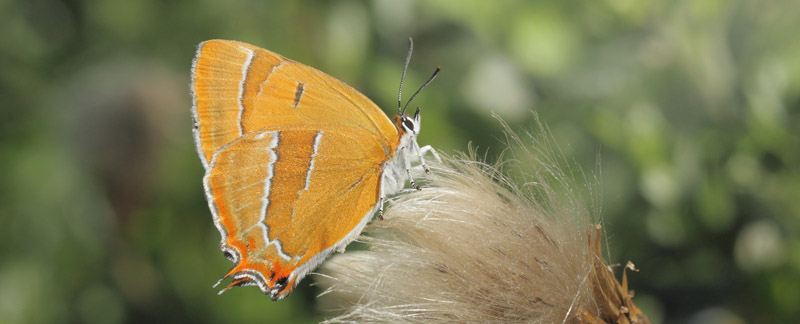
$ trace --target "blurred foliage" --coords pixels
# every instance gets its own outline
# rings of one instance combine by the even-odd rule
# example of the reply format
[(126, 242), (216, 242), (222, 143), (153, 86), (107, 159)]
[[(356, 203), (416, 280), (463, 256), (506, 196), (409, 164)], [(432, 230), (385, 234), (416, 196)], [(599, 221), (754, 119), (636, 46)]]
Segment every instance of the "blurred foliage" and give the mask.
[(602, 206), (613, 262), (634, 261), (641, 272), (629, 276), (638, 303), (655, 322), (734, 323), (800, 322), (800, 73), (800, 2), (743, 0), (457, 1), (248, 1), (0, 0), (0, 266), (0, 323), (241, 322), (316, 322), (324, 317), (314, 306), (316, 290), (307, 278), (290, 298), (274, 304), (256, 288), (236, 288), (219, 297), (210, 286), (230, 267), (217, 248), (219, 238), (201, 190), (202, 171), (190, 134), (189, 68), (196, 44), (210, 38), (236, 39), (264, 47), (320, 69), (358, 88), (391, 113), (408, 36), (414, 36), (416, 49), (407, 84), (413, 89), (439, 64), (444, 72), (416, 101), (423, 109), (424, 128), (419, 142), (450, 152), (466, 149), (469, 141), (496, 157), (500, 152), (501, 126), (490, 117), (492, 110), (520, 130), (532, 127), (532, 109), (547, 123), (568, 156), (602, 177)]

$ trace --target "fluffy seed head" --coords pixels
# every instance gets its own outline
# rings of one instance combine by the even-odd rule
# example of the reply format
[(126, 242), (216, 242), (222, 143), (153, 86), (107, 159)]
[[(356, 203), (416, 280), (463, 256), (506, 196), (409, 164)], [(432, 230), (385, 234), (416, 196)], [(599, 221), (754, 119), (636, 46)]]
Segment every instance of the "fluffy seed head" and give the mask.
[[(563, 171), (564, 160), (544, 131), (528, 138), (536, 149), (528, 149), (530, 145), (509, 131), (510, 163), (491, 165), (477, 161), (474, 154), (445, 158), (444, 163), (432, 165), (432, 174), (425, 176), (424, 190), (408, 192), (397, 197), (386, 211), (384, 220), (371, 222), (361, 240), (369, 249), (338, 255), (325, 263), (317, 282), (326, 288), (321, 303), (323, 308), (342, 310), (341, 315), (330, 319), (331, 323), (391, 322), (396, 323), (453, 323), (480, 322), (573, 323), (591, 316), (603, 318), (593, 293), (595, 264), (593, 260), (602, 258), (592, 252), (587, 244), (587, 230), (592, 222), (591, 209), (576, 191), (588, 188), (575, 185), (573, 180), (576, 175)], [(504, 175), (504, 170), (526, 180), (520, 185)]]

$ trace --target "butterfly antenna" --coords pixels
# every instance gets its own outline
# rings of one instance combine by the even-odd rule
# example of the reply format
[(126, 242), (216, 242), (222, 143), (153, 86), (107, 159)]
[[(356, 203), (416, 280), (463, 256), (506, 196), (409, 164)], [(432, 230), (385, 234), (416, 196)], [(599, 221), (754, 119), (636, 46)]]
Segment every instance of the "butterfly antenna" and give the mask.
[(399, 91), (398, 94), (398, 112), (402, 117), (401, 108), (402, 92), (404, 79), (410, 60), (412, 54), (413, 48), (413, 42), (412, 38), (409, 38), (409, 43), (407, 56), (405, 60), (404, 66), (402, 72)]
[(437, 66), (435, 70), (428, 80), (414, 93), (406, 104), (403, 108), (400, 114), (401, 116), (405, 113), (406, 109), (415, 96), (423, 89), (434, 80), (440, 71), (441, 70), (440, 66)]

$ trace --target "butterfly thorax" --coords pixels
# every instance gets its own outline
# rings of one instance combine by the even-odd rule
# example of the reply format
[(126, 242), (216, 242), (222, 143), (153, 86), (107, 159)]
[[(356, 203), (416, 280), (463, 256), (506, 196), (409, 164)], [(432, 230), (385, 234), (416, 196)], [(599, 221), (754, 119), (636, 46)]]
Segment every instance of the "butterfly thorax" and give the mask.
[(383, 169), (381, 185), (381, 196), (390, 196), (400, 191), (405, 185), (408, 178), (406, 170), (406, 166), (415, 155), (411, 154), (413, 148), (417, 145), (415, 136), (409, 133), (407, 133), (400, 137), (400, 143), (397, 148), (393, 157), (383, 164)]

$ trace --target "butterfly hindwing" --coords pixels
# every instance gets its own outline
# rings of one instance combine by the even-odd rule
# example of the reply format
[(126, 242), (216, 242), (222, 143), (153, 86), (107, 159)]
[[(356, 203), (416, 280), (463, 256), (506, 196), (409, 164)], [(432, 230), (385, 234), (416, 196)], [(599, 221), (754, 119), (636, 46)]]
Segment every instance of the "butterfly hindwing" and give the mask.
[(349, 243), (363, 228), (375, 210), (380, 194), (381, 163), (388, 158), (387, 150), (372, 132), (356, 126), (348, 126), (347, 131), (342, 131), (341, 125), (308, 123), (290, 126), (269, 127), (245, 135), (218, 150), (213, 156), (204, 182), (216, 223), (223, 236), (222, 249), (231, 254), (236, 265), (227, 275), (236, 278), (244, 277), (270, 291), (283, 277), (286, 286), (291, 287), (331, 252)]

